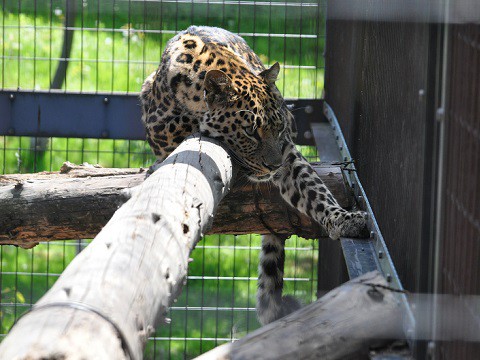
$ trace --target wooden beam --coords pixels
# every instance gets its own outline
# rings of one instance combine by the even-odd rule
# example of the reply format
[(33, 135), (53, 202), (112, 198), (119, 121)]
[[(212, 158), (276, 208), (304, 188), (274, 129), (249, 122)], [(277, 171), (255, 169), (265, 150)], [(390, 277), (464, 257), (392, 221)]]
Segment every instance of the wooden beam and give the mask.
[(51, 289), (34, 305), (33, 309), (21, 318), (0, 345), (0, 359), (140, 359), (148, 337), (158, 325), (164, 323), (167, 309), (179, 294), (187, 275), (188, 259), (193, 248), (210, 226), (220, 201), (229, 190), (233, 171), (230, 156), (219, 144), (206, 138), (192, 137), (183, 142), (164, 162), (160, 168), (141, 185), (132, 191), (130, 199), (120, 208), (87, 248), (78, 255), (65, 270)]
[[(128, 200), (133, 188), (144, 182), (146, 169), (112, 169), (89, 166), (76, 166), (66, 162), (60, 172), (47, 172), (32, 174), (0, 175), (0, 244), (12, 244), (27, 248), (33, 247), (40, 241), (93, 238), (102, 228), (121, 204)], [(245, 182), (235, 185), (220, 205), (212, 227), (208, 233), (213, 234), (230, 234), (269, 233), (271, 229), (282, 234), (296, 234), (308, 238), (326, 237), (326, 233), (308, 217), (299, 213), (285, 204), (277, 189), (268, 184), (253, 184)], [(342, 172), (338, 166), (316, 163), (314, 168), (343, 207), (351, 206), (351, 197), (345, 185)]]
[(374, 271), (352, 280), (333, 290), (317, 301), (283, 318), (254, 331), (236, 342), (223, 345), (198, 357), (197, 360), (233, 360), (260, 359), (264, 360), (299, 359), (322, 359), (326, 360), (347, 359), (361, 359), (368, 355), (370, 346), (386, 340), (404, 338), (402, 327), (402, 313), (400, 304), (394, 292), (388, 288), (388, 283), (378, 271)]

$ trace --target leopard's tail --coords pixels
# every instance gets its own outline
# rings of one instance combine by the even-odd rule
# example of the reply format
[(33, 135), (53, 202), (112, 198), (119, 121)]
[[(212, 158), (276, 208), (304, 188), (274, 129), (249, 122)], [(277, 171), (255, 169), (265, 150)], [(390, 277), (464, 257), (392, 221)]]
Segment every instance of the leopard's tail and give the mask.
[(257, 315), (261, 324), (264, 325), (274, 321), (300, 308), (301, 306), (300, 302), (292, 296), (282, 296), (285, 255), (284, 246), (286, 240), (271, 234), (262, 236), (262, 246), (260, 256), (260, 261), (258, 271), (257, 310)]

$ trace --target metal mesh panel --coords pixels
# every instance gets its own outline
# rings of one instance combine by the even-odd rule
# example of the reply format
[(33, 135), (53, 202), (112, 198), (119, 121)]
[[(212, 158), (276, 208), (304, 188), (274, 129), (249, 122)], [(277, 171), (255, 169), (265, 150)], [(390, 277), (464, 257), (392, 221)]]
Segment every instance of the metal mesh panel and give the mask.
[[(192, 24), (219, 26), (242, 35), (267, 66), (279, 60), (283, 69), (277, 84), (287, 98), (321, 98), (324, 68), (322, 55), (325, 39), (324, 2), (274, 1), (140, 1), (136, 0), (84, 1), (60, 0), (41, 1), (25, 0), (3, 0), (0, 12), (1, 32), (0, 77), (1, 91), (20, 89), (38, 91), (60, 88), (67, 93), (137, 93), (145, 77), (157, 67), (165, 44), (177, 32)], [(189, 269), (188, 285), (167, 315), (172, 320), (151, 337), (146, 347), (145, 358), (190, 358), (219, 344), (242, 336), (259, 326), (254, 310), (260, 237), (256, 235), (244, 236), (207, 236), (196, 248)], [(88, 139), (47, 137), (0, 136), (0, 173), (19, 173), (58, 170), (64, 161), (97, 163), (105, 167), (136, 167), (149, 165), (155, 160), (145, 142), (133, 140)], [(8, 246), (0, 247), (0, 340), (4, 337), (14, 322), (51, 287), (62, 271), (89, 241), (69, 241), (42, 243), (30, 251)], [(285, 290), (309, 304), (315, 297), (316, 291), (318, 246), (315, 242), (294, 237), (286, 243)], [(301, 151), (312, 160), (317, 160), (316, 150), (305, 146)]]
[[(167, 316), (171, 319), (170, 324), (164, 325), (149, 339), (145, 353), (146, 359), (163, 358), (190, 358), (198, 355), (219, 344), (239, 338), (259, 327), (255, 312), (256, 276), (260, 246), (260, 237), (255, 235), (233, 236), (223, 236), (213, 235), (203, 239), (192, 254), (194, 260), (189, 267), (188, 283), (178, 301), (171, 307)], [(0, 247), (0, 285), (2, 292), (0, 307), (0, 339), (3, 339), (14, 322), (25, 312), (52, 286), (63, 270), (76, 255), (87, 245), (88, 241), (66, 241), (60, 242), (43, 243), (32, 249), (26, 250), (8, 246)], [(316, 267), (318, 250), (316, 242), (293, 237), (286, 242), (285, 291), (296, 296), (304, 303), (309, 303), (316, 298)]]
[[(210, 235), (201, 241), (192, 255), (193, 261), (189, 266), (188, 283), (179, 299), (170, 310), (168, 315), (172, 323), (162, 326), (149, 340), (145, 354), (146, 359), (194, 357), (219, 344), (239, 338), (259, 327), (255, 311), (258, 261), (261, 241), (259, 235), (227, 236)], [(2, 173), (21, 173), (57, 170), (64, 161), (98, 163), (105, 167), (132, 167), (147, 166), (153, 162), (154, 158), (144, 141), (52, 138), (36, 138), (1, 136), (0, 140)], [(78, 241), (69, 240), (42, 243), (29, 251), (11, 246), (0, 246), (0, 340), (4, 338), (15, 321), (35, 303), (53, 284), (73, 258), (88, 244), (89, 240)], [(298, 297), (303, 303), (308, 304), (316, 298), (318, 243), (313, 241), (293, 237), (286, 242), (285, 291)], [(302, 145), (301, 150), (311, 161), (318, 160), (315, 148)]]
[[(0, 14), (3, 45), (1, 59), (1, 89), (49, 89), (59, 63), (67, 66), (59, 68), (65, 78), (62, 88), (66, 91), (85, 92), (138, 92), (145, 77), (157, 67), (165, 44), (177, 32), (193, 24), (223, 27), (244, 37), (266, 65), (281, 62), (284, 70), (278, 82), (279, 88), (287, 98), (320, 98), (323, 82), (323, 60), (321, 53), (325, 41), (324, 28), (324, 2), (270, 1), (142, 1), (137, 0), (83, 1), (24, 1), (4, 0), (3, 10)], [(61, 48), (71, 48), (70, 54), (62, 52)]]
[[(478, 181), (480, 175), (480, 26), (455, 25), (451, 29), (451, 57), (449, 69), (449, 100), (446, 117), (445, 170), (445, 182), (443, 194), (444, 208), (442, 230), (442, 244), (439, 251), (439, 292), (463, 296), (468, 295), (480, 295), (480, 268), (478, 262), (480, 258), (480, 189)], [(480, 352), (480, 344), (456, 341), (442, 344), (439, 353), (440, 359), (475, 359)], [(472, 303), (462, 302), (466, 308), (466, 314), (470, 314), (480, 328), (478, 309), (471, 308)], [(448, 318), (449, 314), (438, 314), (438, 316)]]

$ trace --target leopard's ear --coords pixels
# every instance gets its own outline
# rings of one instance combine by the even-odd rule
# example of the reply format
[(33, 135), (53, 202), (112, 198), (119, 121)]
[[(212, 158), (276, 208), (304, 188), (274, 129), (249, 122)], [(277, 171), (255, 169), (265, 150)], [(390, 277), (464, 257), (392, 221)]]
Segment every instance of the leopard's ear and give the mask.
[(269, 84), (274, 84), (277, 79), (280, 70), (280, 66), (278, 62), (274, 63), (271, 67), (267, 69), (262, 71), (259, 75), (259, 76), (263, 77), (265, 81)]
[(206, 99), (209, 105), (211, 105), (216, 102), (221, 103), (229, 100), (233, 96), (235, 92), (232, 84), (232, 80), (223, 71), (217, 70), (209, 70), (205, 76), (204, 82), (204, 86), (206, 93)]

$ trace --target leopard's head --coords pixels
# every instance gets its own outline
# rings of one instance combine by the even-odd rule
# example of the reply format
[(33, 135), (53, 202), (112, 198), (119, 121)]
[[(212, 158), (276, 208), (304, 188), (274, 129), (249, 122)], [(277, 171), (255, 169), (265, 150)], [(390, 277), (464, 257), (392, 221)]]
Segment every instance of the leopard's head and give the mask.
[(242, 71), (228, 74), (220, 70), (211, 70), (206, 73), (204, 82), (205, 98), (208, 107), (208, 111), (200, 125), (200, 131), (206, 135), (220, 140), (230, 148), (233, 156), (242, 167), (249, 178), (254, 181), (268, 181), (283, 164), (283, 147), (294, 136), (295, 128), (293, 116), (287, 108), (283, 98), (275, 84), (280, 68), (277, 62), (271, 68), (262, 71), (258, 74), (254, 74), (242, 67)]

